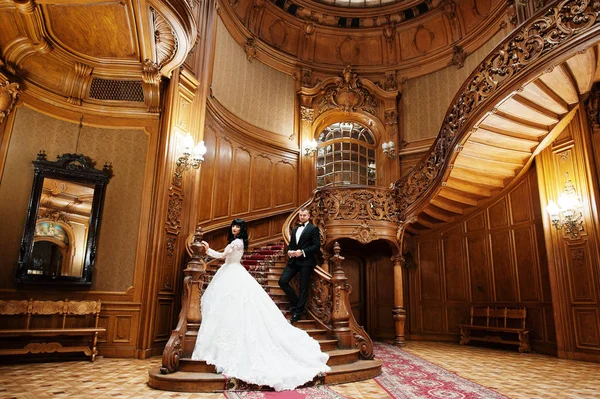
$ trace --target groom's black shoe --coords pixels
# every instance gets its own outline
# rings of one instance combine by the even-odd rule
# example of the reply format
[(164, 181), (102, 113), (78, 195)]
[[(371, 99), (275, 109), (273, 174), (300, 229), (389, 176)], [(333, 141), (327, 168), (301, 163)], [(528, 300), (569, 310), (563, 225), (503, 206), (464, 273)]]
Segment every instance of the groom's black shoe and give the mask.
[(292, 324), (298, 321), (300, 318), (302, 314), (303, 313), (296, 312), (295, 311), (290, 320), (291, 324)]
[(287, 310), (292, 313), (295, 313), (296, 311), (296, 307), (292, 305), (288, 307)]

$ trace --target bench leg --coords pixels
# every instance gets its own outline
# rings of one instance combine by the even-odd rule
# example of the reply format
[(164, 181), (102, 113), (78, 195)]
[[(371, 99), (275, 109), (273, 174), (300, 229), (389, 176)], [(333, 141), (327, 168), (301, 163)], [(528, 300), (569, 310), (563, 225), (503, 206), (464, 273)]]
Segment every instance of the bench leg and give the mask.
[(98, 352), (96, 347), (98, 335), (98, 332), (95, 332), (94, 335), (92, 343), (92, 347), (91, 362), (95, 362), (95, 358)]
[(524, 332), (519, 332), (519, 352), (522, 353), (526, 353), (531, 352), (531, 347), (529, 341), (529, 336), (528, 331)]
[(460, 343), (461, 345), (465, 345), (469, 343), (470, 339), (470, 330), (461, 327), (461, 338)]

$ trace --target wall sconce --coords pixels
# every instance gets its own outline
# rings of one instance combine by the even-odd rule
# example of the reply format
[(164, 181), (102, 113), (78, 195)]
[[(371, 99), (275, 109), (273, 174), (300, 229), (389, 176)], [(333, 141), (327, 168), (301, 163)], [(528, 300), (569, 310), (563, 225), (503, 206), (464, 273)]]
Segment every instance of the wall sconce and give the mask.
[(307, 156), (313, 155), (317, 150), (318, 146), (317, 140), (313, 139), (314, 140), (305, 142), (303, 149), (304, 149), (304, 155)]
[(179, 157), (176, 163), (176, 169), (174, 173), (177, 178), (182, 178), (183, 172), (191, 168), (198, 169), (200, 165), (204, 160), (204, 155), (208, 152), (203, 140), (196, 145), (194, 145), (194, 140), (189, 133), (182, 139), (183, 149), (183, 156)]
[(393, 141), (388, 141), (390, 142), (385, 142), (381, 144), (383, 151), (383, 153), (390, 159), (394, 159), (396, 155), (395, 150), (395, 145)]
[(557, 205), (554, 201), (550, 200), (546, 209), (551, 218), (552, 225), (558, 230), (564, 228), (566, 235), (572, 238), (577, 238), (579, 233), (584, 230), (583, 225), (583, 218), (581, 210), (582, 206), (581, 201), (576, 192), (573, 184), (567, 171), (566, 176), (566, 180), (563, 192), (559, 196)]

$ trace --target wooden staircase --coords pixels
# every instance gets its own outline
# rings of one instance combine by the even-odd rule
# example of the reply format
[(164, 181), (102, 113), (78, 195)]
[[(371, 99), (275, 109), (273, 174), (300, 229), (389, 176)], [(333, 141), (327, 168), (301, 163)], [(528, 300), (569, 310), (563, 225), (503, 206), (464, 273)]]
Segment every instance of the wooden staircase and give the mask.
[[(320, 344), (321, 350), (329, 354), (328, 364), (332, 370), (324, 377), (324, 384), (337, 384), (358, 381), (375, 377), (381, 373), (381, 361), (376, 359), (361, 359), (360, 348), (343, 348), (339, 341), (309, 310), (295, 325), (304, 330)], [(177, 371), (171, 373), (163, 374), (160, 367), (155, 367), (149, 371), (149, 386), (163, 390), (189, 392), (213, 392), (236, 388), (236, 380), (228, 379), (216, 371), (214, 365), (209, 365), (204, 361), (197, 361), (185, 357), (179, 360), (179, 367)], [(290, 305), (284, 293), (278, 285), (279, 278), (286, 264), (286, 259), (283, 253), (284, 243), (276, 243), (256, 249), (245, 255), (241, 262), (265, 289), (288, 319), (292, 316), (287, 309)], [(220, 260), (216, 260), (206, 265), (206, 272), (203, 285), (207, 284), (212, 276), (224, 262)]]

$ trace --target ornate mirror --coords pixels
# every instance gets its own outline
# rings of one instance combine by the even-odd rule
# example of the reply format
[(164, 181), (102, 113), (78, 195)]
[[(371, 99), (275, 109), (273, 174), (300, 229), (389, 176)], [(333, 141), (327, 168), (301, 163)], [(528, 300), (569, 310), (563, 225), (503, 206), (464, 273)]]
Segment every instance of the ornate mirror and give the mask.
[(107, 183), (112, 175), (111, 167), (105, 164), (102, 170), (96, 170), (91, 159), (81, 154), (65, 154), (58, 156), (56, 162), (48, 161), (44, 152), (40, 152), (34, 163), (34, 176), (26, 223), (22, 240), (16, 280), (22, 283), (50, 283), (54, 282), (83, 285), (91, 285), (103, 203)]

